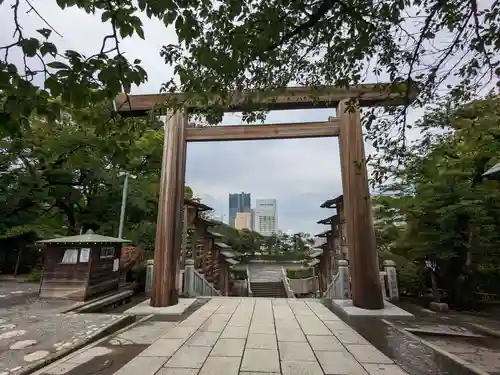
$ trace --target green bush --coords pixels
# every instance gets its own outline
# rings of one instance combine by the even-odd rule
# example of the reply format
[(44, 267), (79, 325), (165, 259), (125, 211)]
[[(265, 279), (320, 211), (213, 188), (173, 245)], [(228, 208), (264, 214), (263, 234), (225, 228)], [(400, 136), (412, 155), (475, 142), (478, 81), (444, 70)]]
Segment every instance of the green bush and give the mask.
[(37, 268), (33, 269), (32, 270), (29, 274), (24, 277), (24, 280), (28, 282), (39, 282), (41, 279), (41, 270)]
[(236, 280), (245, 280), (247, 277), (246, 270), (236, 270), (236, 269), (231, 271), (233, 276), (233, 279)]
[(291, 279), (306, 279), (312, 277), (313, 277), (313, 269), (311, 268), (299, 268), (297, 269), (288, 269), (286, 270), (287, 274), (287, 277)]

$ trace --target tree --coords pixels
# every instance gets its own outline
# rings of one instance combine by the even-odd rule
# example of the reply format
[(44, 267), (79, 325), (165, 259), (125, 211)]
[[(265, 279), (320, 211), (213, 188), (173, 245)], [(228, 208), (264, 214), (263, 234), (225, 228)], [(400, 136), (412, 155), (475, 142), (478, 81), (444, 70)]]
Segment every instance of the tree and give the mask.
[(398, 172), (403, 184), (410, 185), (414, 193), (407, 211), (407, 229), (401, 238), (398, 250), (423, 269), (425, 260), (436, 262), (440, 270), (440, 283), (442, 288), (448, 290), (452, 302), (460, 307), (472, 300), (474, 291), (498, 292), (500, 258), (497, 246), (500, 240), (500, 187), (497, 181), (483, 181), (482, 174), (497, 161), (500, 154), (500, 132), (498, 125), (500, 118), (500, 99), (488, 98), (454, 108), (444, 106), (429, 113), (421, 123), (422, 129), (447, 129), (448, 131), (437, 135), (433, 132), (415, 147), (413, 155), (408, 157), (406, 168)]
[[(38, 35), (25, 35), (18, 16), (23, 2), (11, 0), (1, 6), (10, 8), (14, 23), (12, 43), (0, 47), (4, 53), (0, 61), (0, 89), (4, 94), (2, 101), (2, 126), (12, 131), (29, 124), (28, 118), (35, 110), (39, 115), (57, 118), (60, 113), (60, 104), (81, 107), (114, 97), (121, 91), (129, 93), (133, 84), (139, 85), (147, 79), (147, 73), (141, 68), (139, 60), (129, 61), (122, 52), (120, 41), (134, 35), (145, 38), (140, 12), (174, 26), (179, 44), (164, 46), (161, 53), (167, 63), (175, 67), (176, 76), (164, 84), (165, 91), (183, 90), (195, 96), (207, 105), (203, 110), (210, 122), (217, 122), (221, 116), (221, 104), (233, 99), (227, 95), (230, 90), (278, 91), (291, 84), (312, 86), (325, 85), (352, 85), (367, 79), (403, 83), (405, 95), (417, 84), (421, 91), (418, 104), (431, 103), (439, 88), (446, 88), (457, 101), (469, 99), (486, 83), (498, 83), (500, 36), (497, 27), (500, 16), (500, 2), (496, 0), (484, 4), (474, 0), (457, 0), (453, 2), (412, 0), (367, 1), (359, 0), (318, 0), (300, 1), (262, 0), (213, 3), (207, 0), (198, 1), (114, 0), (55, 0), (61, 8), (77, 7), (88, 13), (95, 14), (111, 28), (93, 55), (85, 56), (78, 51), (61, 50), (54, 41), (53, 35), (57, 33), (43, 17), (46, 27), (38, 30)], [(407, 94), (406, 106), (392, 111), (393, 118), (380, 117), (375, 121), (374, 110), (367, 113), (366, 126), (369, 137), (378, 151), (376, 179), (385, 176), (392, 161), (400, 159), (406, 148), (406, 108), (410, 101)], [(259, 106), (250, 99), (246, 119), (250, 120), (259, 115)], [(12, 63), (13, 50), (19, 50), (24, 58), (20, 67)], [(219, 94), (221, 101), (209, 105), (207, 92)], [(40, 14), (29, 1), (26, 9)], [(41, 77), (42, 87), (35, 85), (34, 77)]]
[[(6, 237), (33, 231), (39, 236), (47, 237), (64, 234), (72, 235), (90, 229), (116, 237), (121, 200), (124, 171), (132, 174), (127, 202), (125, 236), (136, 242), (154, 243), (162, 149), (163, 129), (151, 129), (149, 121), (132, 119), (111, 121), (104, 129), (102, 120), (110, 111), (101, 106), (93, 106), (84, 110), (68, 109), (59, 121), (48, 122), (37, 116), (32, 116), (29, 127), (9, 136), (2, 131), (0, 163), (4, 172), (0, 174), (0, 208), (3, 214), (0, 220), (0, 236)], [(192, 194), (187, 186), (186, 193)]]

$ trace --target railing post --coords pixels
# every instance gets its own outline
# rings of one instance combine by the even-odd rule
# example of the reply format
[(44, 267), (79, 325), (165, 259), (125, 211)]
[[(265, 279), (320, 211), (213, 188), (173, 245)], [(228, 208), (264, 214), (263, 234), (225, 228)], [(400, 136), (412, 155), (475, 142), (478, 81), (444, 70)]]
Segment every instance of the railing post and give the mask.
[(146, 274), (145, 291), (146, 295), (150, 297), (151, 295), (153, 278), (154, 260), (150, 259), (151, 260), (147, 260), (146, 267)]
[(339, 283), (340, 285), (340, 298), (343, 299), (349, 299), (351, 294), (350, 287), (349, 276), (349, 272), (348, 261), (346, 260), (338, 260)]
[(380, 271), (380, 280), (382, 293), (384, 300), (388, 299), (389, 297), (387, 293), (386, 282), (386, 272), (384, 271)]
[(389, 298), (391, 301), (395, 301), (399, 300), (399, 293), (397, 276), (396, 267), (396, 263), (391, 260), (387, 260), (383, 262), (385, 271), (387, 276), (387, 280), (389, 292)]
[(194, 263), (193, 259), (186, 259), (185, 262), (184, 283), (184, 291), (187, 296), (192, 297), (194, 296)]

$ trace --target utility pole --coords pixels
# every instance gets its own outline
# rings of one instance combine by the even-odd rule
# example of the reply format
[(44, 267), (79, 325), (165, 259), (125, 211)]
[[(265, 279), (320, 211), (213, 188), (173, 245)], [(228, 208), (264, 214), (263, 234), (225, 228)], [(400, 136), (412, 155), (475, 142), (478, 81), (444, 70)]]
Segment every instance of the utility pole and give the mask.
[(118, 238), (122, 238), (123, 234), (124, 221), (125, 217), (126, 202), (127, 198), (128, 184), (129, 174), (128, 171), (125, 175), (124, 183), (122, 193), (122, 200), (120, 216)]

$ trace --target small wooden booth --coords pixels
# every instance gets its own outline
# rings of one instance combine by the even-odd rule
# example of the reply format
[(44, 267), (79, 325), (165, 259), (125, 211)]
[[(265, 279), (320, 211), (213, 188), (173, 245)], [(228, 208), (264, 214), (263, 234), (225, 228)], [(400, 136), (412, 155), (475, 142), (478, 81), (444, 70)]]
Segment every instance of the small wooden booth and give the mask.
[(45, 258), (42, 275), (40, 290), (40, 297), (47, 298), (62, 298), (81, 301), (118, 289), (120, 276), (120, 258), (122, 244), (130, 241), (118, 238), (109, 237), (96, 234), (89, 230), (86, 234), (38, 241), (45, 246)]

